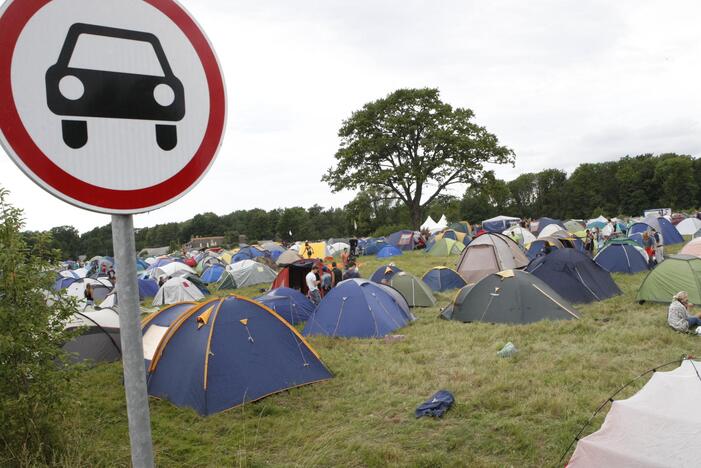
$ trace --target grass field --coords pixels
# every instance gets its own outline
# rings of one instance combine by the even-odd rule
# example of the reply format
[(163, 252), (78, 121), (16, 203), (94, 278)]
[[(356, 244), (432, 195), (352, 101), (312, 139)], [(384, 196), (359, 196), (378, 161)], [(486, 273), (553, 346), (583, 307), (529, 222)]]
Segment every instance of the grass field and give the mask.
[[(667, 327), (665, 305), (638, 305), (633, 299), (644, 274), (615, 277), (624, 294), (597, 304), (577, 307), (584, 317), (578, 321), (545, 322), (518, 326), (448, 322), (437, 317), (452, 295), (440, 294), (438, 308), (416, 309), (417, 322), (396, 332), (407, 336), (401, 341), (313, 338), (309, 340), (335, 375), (332, 380), (280, 393), (258, 402), (205, 418), (161, 400), (151, 399), (151, 415), (157, 463), (161, 466), (389, 466), (557, 466), (564, 449), (595, 408), (620, 386), (647, 369), (689, 353), (695, 356), (701, 348), (701, 338), (676, 333)], [(126, 415), (120, 363), (86, 369), (76, 384), (74, 406), (65, 429), (73, 443), (62, 464), (76, 466), (127, 466), (130, 462)], [(440, 388), (454, 393), (457, 402), (442, 420), (414, 419), (413, 409)], [(419, 276), (435, 265), (454, 266), (455, 258), (434, 258), (417, 252), (393, 259), (398, 266)], [(501, 360), (495, 353), (509, 340), (521, 351), (514, 357)], [(368, 276), (382, 263), (373, 258), (361, 259), (362, 276)], [(647, 379), (643, 379), (619, 397), (631, 396)], [(256, 287), (237, 292), (251, 297), (259, 292)], [(597, 429), (603, 419), (599, 416), (587, 433)]]

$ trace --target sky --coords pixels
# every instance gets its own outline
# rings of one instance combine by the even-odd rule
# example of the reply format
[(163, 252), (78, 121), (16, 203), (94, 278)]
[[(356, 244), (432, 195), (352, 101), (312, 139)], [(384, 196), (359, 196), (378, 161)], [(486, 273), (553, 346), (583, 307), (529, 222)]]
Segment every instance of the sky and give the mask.
[[(135, 227), (185, 220), (206, 210), (221, 214), (241, 209), (320, 205), (341, 207), (354, 197), (351, 191), (334, 194), (320, 178), (333, 163), (339, 141), (337, 133), (343, 121), (365, 104), (403, 87), (437, 87), (445, 103), (474, 110), (476, 120), (516, 152), (516, 165), (494, 167), (498, 177), (509, 180), (523, 173), (558, 167), (570, 173), (581, 163), (611, 160), (627, 155), (670, 152), (701, 156), (701, 27), (701, 2), (541, 0), (453, 1), (317, 0), (247, 2), (226, 0), (181, 0), (181, 4), (195, 17), (213, 44), (223, 70), (227, 91), (227, 128), (218, 157), (203, 180), (184, 197), (159, 210), (135, 216)], [(0, 155), (0, 185), (11, 191), (11, 202), (24, 210), (27, 229), (37, 230), (70, 223), (82, 232), (108, 223), (111, 217), (75, 208), (51, 196), (32, 182), (4, 155)], [(452, 192), (461, 196), (460, 186)]]

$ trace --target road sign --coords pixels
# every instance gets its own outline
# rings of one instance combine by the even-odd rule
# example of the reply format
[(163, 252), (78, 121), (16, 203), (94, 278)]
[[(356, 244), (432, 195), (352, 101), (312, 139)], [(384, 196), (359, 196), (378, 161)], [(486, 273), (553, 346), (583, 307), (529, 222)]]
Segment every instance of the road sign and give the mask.
[(170, 203), (192, 188), (211, 166), (223, 135), (225, 119), (225, 93), (222, 75), (215, 55), (204, 34), (192, 18), (174, 0), (9, 0), (0, 10), (0, 142), (13, 160), (32, 180), (54, 195), (74, 205), (102, 213), (123, 214), (149, 211)]

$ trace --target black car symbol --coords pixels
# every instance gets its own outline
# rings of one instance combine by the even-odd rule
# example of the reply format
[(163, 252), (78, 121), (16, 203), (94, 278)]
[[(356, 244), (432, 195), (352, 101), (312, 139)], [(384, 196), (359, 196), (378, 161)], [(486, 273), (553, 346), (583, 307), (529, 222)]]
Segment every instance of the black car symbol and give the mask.
[[(47, 104), (50, 110), (59, 116), (116, 118), (174, 122), (182, 119), (185, 114), (184, 88), (179, 79), (174, 76), (158, 38), (150, 33), (79, 23), (75, 23), (69, 29), (56, 64), (51, 66), (46, 73)], [(145, 48), (151, 56), (154, 52), (158, 63), (151, 64), (151, 69), (160, 67), (159, 73), (151, 74), (128, 73), (112, 70), (111, 55), (100, 50), (105, 38), (118, 46), (125, 44)], [(74, 149), (83, 147), (88, 141), (87, 124), (85, 120), (65, 120), (61, 123), (64, 143)], [(91, 37), (96, 43), (88, 50), (88, 55), (110, 65), (102, 69), (89, 68), (82, 64), (71, 64), (77, 43)], [(156, 138), (159, 147), (166, 151), (172, 150), (177, 144), (177, 130), (174, 124), (155, 124)], [(137, 63), (144, 58), (128, 56), (127, 63)], [(132, 44), (114, 40), (138, 41)]]

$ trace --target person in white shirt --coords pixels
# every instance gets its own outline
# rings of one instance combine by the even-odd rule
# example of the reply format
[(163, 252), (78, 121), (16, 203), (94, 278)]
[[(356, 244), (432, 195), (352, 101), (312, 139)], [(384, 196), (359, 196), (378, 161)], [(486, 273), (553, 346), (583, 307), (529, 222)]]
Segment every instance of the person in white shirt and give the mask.
[(321, 299), (320, 293), (318, 288), (319, 282), (317, 275), (319, 270), (318, 265), (315, 264), (305, 278), (308, 291), (307, 295), (311, 301), (314, 305), (318, 305), (320, 303)]

